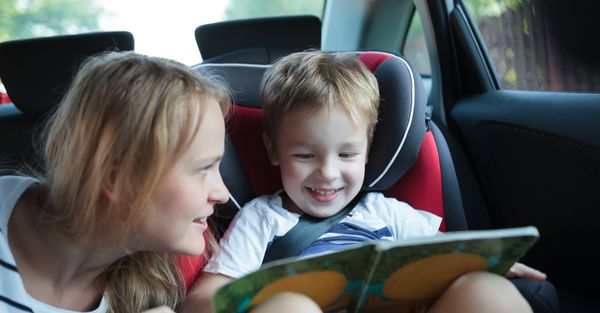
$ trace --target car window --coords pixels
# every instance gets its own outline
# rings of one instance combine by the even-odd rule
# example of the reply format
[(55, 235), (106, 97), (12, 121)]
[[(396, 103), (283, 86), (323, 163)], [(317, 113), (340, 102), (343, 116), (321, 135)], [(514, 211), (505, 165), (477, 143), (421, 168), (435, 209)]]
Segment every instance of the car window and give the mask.
[(202, 1), (175, 0), (165, 1), (79, 0), (42, 0), (36, 1), (0, 0), (0, 41), (45, 36), (81, 33), (81, 32), (123, 30), (132, 32), (135, 40), (135, 50), (140, 53), (171, 58), (189, 65), (200, 63), (201, 59), (194, 37), (194, 29), (201, 25), (231, 19), (296, 14), (312, 14), (321, 18), (323, 14), (324, 0), (224, 0)]
[(461, 0), (468, 14), (478, 27), (480, 38), (486, 47), (501, 88), (508, 89), (550, 91), (600, 91), (600, 63), (597, 59), (598, 44), (594, 42), (600, 19), (597, 19), (598, 1), (578, 1), (577, 5), (569, 1), (499, 0)]
[(420, 16), (416, 10), (415, 10), (402, 49), (402, 55), (417, 68), (421, 75), (426, 77), (431, 76), (431, 66), (422, 24)]

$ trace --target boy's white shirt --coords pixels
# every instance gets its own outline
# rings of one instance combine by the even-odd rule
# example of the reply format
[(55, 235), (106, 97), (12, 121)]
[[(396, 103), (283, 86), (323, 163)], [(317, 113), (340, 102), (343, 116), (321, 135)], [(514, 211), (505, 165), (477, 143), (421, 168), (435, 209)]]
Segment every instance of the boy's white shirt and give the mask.
[[(257, 270), (261, 265), (268, 245), (275, 236), (280, 237), (284, 235), (298, 223), (300, 215), (289, 211), (282, 207), (282, 200), (278, 192), (272, 195), (258, 197), (245, 205), (237, 214), (220, 242), (220, 249), (204, 268), (205, 272), (216, 273), (234, 278), (238, 278)], [(432, 236), (437, 234), (442, 218), (428, 212), (414, 209), (410, 205), (392, 198), (387, 198), (381, 193), (371, 192), (364, 195), (353, 210), (340, 223), (345, 222), (372, 230), (376, 230), (386, 226), (390, 229), (392, 236), (387, 236), (380, 239), (389, 241), (426, 236)], [(321, 238), (328, 235), (324, 234)]]

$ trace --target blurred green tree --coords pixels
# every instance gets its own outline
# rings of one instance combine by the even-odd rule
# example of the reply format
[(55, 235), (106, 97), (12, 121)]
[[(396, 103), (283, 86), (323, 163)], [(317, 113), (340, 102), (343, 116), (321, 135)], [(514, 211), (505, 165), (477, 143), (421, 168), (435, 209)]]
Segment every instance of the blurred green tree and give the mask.
[(47, 36), (71, 33), (90, 31), (98, 29), (98, 19), (104, 12), (102, 8), (96, 4), (96, 0), (0, 0), (0, 41), (15, 39), (27, 38), (39, 36)]
[(471, 12), (476, 19), (482, 18), (486, 16), (498, 16), (502, 14), (509, 9), (514, 9), (522, 5), (526, 2), (531, 2), (527, 0), (464, 0), (467, 4)]
[(298, 14), (312, 14), (322, 19), (324, 7), (324, 0), (296, 0), (292, 1), (286, 0), (255, 0), (251, 1), (245, 0), (230, 0), (229, 5), (225, 12), (226, 19), (238, 19), (260, 17), (279, 15)]

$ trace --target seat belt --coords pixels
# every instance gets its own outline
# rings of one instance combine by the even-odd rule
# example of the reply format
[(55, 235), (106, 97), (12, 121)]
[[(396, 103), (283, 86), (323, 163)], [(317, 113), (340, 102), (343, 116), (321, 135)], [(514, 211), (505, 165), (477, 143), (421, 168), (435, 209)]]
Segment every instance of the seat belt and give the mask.
[[(332, 227), (338, 223), (342, 219), (353, 209), (361, 198), (363, 194), (359, 193), (352, 201), (336, 214), (326, 218), (319, 218), (306, 214), (301, 215), (297, 224), (291, 229), (285, 235), (274, 240), (270, 247), (268, 247), (263, 260), (263, 264), (272, 261), (298, 255)], [(288, 196), (283, 193), (282, 196)]]

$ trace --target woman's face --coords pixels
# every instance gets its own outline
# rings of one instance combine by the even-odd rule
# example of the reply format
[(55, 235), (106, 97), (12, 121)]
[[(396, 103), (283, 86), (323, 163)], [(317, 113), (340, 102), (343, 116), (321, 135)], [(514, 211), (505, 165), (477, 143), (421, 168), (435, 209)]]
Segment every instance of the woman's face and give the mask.
[(222, 180), (219, 170), (219, 165), (224, 153), (224, 119), (217, 100), (211, 99), (204, 103), (206, 108), (200, 122), (200, 127), (190, 146), (159, 185), (155, 194), (152, 199), (148, 213), (143, 223), (139, 249), (179, 254), (198, 255), (204, 251), (205, 245), (203, 234), (207, 228), (207, 217), (213, 214), (215, 204), (227, 202), (229, 194)]

